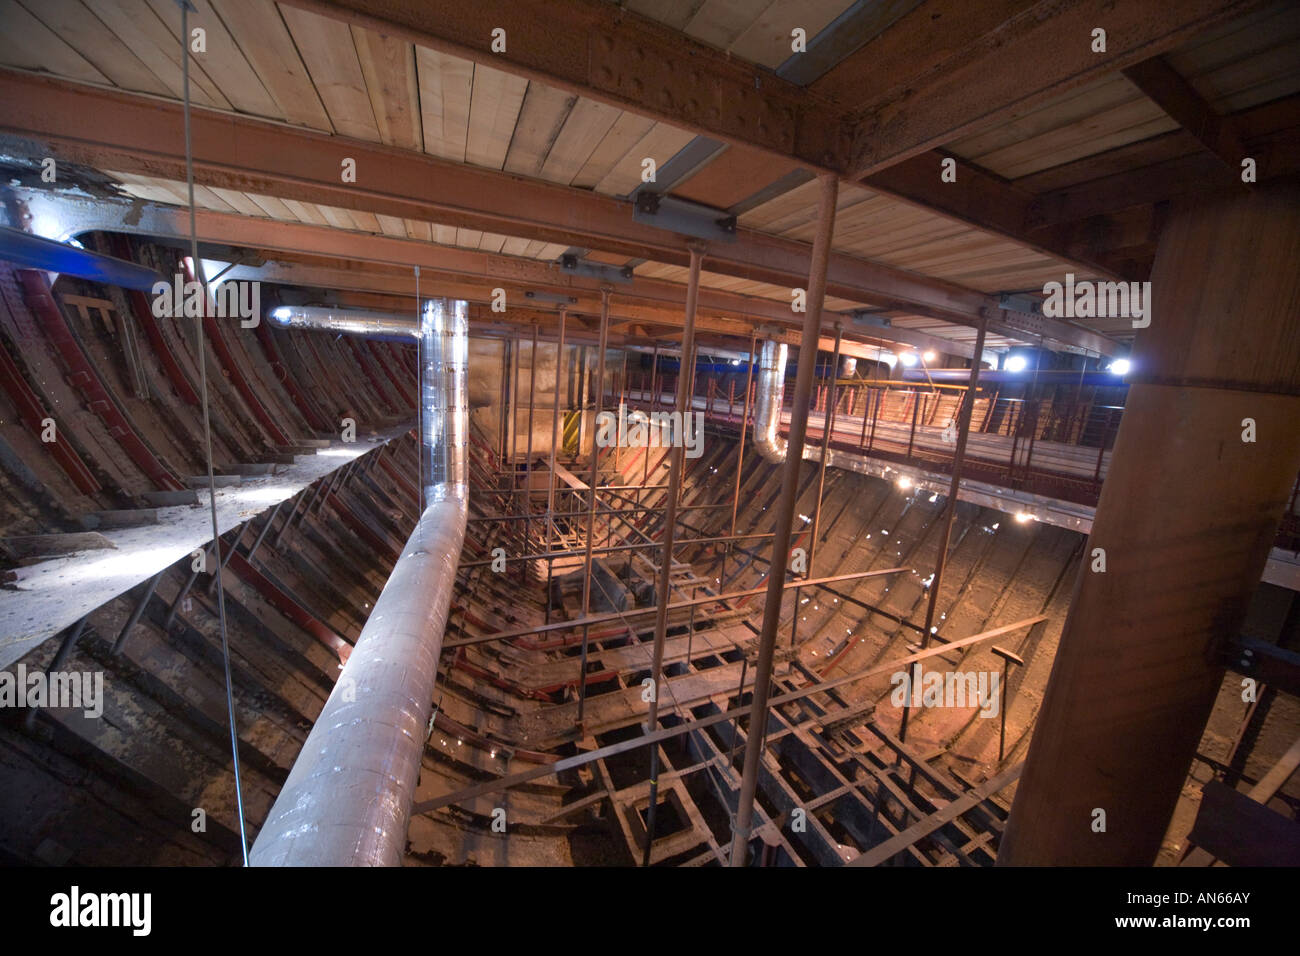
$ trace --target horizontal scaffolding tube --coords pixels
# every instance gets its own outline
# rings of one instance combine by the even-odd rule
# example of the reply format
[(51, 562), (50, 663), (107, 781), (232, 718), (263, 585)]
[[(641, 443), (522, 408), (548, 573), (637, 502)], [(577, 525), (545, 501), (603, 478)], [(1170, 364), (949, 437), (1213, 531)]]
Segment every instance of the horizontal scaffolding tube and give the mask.
[[(449, 648), (526, 636), (538, 633), (571, 629), (575, 627), (656, 614), (659, 608), (649, 607), (629, 611), (609, 612), (574, 619), (484, 635), (480, 635), (447, 642), (445, 646)], [(812, 587), (839, 582), (898, 573), (914, 569), (902, 567), (898, 568), (859, 572), (814, 579), (800, 579), (787, 582), (784, 587), (787, 591), (796, 587)], [(718, 595), (713, 595), (667, 604), (668, 610), (695, 606), (757, 595), (767, 590), (767, 584), (762, 587)]]

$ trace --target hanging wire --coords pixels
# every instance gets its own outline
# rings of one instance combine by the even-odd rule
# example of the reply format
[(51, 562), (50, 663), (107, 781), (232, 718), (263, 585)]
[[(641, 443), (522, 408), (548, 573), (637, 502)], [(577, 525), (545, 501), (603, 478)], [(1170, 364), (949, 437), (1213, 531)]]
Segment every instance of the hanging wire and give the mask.
[(189, 209), (191, 258), (195, 276), (202, 288), (204, 307), (195, 318), (195, 340), (199, 367), (211, 521), (216, 568), (215, 577), (233, 767), (240, 844), (244, 865), (249, 866), (248, 848), (245, 826), (234, 702), (222, 571), (221, 544), (218, 522), (203, 327), (203, 317), (209, 302), (208, 286), (198, 251), (194, 189), (190, 89), (190, 56), (188, 18), (191, 6), (188, 0), (178, 0), (182, 10), (183, 91), (184, 134), (186, 158), (186, 177)]

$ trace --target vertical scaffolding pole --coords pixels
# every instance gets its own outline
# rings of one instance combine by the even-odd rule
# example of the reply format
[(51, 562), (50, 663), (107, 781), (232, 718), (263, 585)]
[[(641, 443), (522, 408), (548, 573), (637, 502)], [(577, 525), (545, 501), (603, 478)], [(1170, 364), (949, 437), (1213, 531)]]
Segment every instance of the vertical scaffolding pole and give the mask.
[(735, 868), (746, 864), (759, 767), (768, 714), (772, 666), (789, 556), (792, 525), (796, 503), (817, 350), (839, 181), (834, 174), (821, 174), (817, 225), (811, 260), (806, 314), (803, 326), (786, 460), (782, 466), (782, 484), (774, 530), (775, 534), (762, 623), (740, 793), (729, 863)]
[(813, 577), (820, 525), (820, 510), (823, 498), (826, 472), (829, 455), (829, 446), (836, 415), (837, 391), (837, 380), (842, 341), (842, 326), (837, 321), (835, 342), (831, 367), (831, 381), (828, 389), (827, 402), (823, 417), (823, 435), (816, 501), (813, 516), (807, 577)]
[[(511, 393), (513, 403), (502, 412), (510, 414), (508, 429), (510, 437), (509, 457), (513, 473), (517, 456), (517, 411), (519, 400), (519, 383), (521, 359), (520, 350), (520, 338), (517, 332), (513, 337), (512, 351), (513, 357), (513, 383)], [(511, 508), (517, 508), (518, 497), (516, 493), (511, 499)]]
[[(744, 448), (749, 419), (754, 365), (756, 356), (757, 328), (751, 334), (751, 343), (746, 381), (744, 406), (737, 445), (736, 477), (734, 486), (729, 535), (734, 538), (736, 531), (739, 498), (741, 486), (744, 456)], [(719, 584), (724, 585), (727, 578), (726, 571), (727, 557), (735, 542), (728, 541), (723, 552), (721, 573)]]
[[(842, 340), (842, 325), (837, 321), (835, 342), (830, 370), (830, 381), (827, 392), (827, 400), (823, 410), (823, 433), (818, 475), (817, 493), (812, 521), (807, 568), (803, 577), (809, 578), (814, 577), (814, 568), (820, 528), (820, 509), (822, 504), (830, 441), (835, 416), (836, 384)], [(797, 634), (801, 601), (801, 587), (795, 587), (794, 612), (791, 624), (791, 648), (797, 643)]]
[[(637, 507), (642, 506), (643, 502), (644, 486), (648, 484), (650, 445), (648, 440), (643, 449), (644, 453), (643, 460), (643, 477), (642, 488), (637, 491)], [(650, 401), (653, 403), (658, 391), (657, 376), (657, 367), (659, 347), (657, 341), (653, 348), (652, 357), (652, 364), (650, 384)], [(651, 404), (649, 409), (653, 410), (655, 405)]]
[(528, 426), (524, 480), (525, 488), (525, 513), (528, 517), (525, 523), (525, 542), (531, 542), (531, 525), (532, 503), (531, 472), (532, 465), (536, 372), (536, 359), (538, 339), (538, 324), (533, 322), (530, 359)]
[[(948, 496), (942, 519), (942, 529), (935, 569), (929, 588), (926, 617), (922, 637), (922, 650), (929, 646), (941, 581), (946, 565), (957, 501), (961, 473), (978, 386), (978, 379), (987, 323), (986, 317), (981, 317), (978, 325), (969, 386), (965, 394), (959, 417), (959, 429)], [(905, 742), (909, 715), (911, 692), (905, 697), (899, 732), (899, 742)], [(911, 669), (913, 682), (919, 678), (919, 663), (914, 663)]]
[(553, 547), (555, 481), (556, 460), (559, 437), (559, 412), (567, 310), (561, 309), (558, 341), (557, 346), (553, 403), (552, 426), (548, 481), (548, 498), (546, 524), (547, 584), (546, 623), (549, 623), (552, 603), (551, 591), (553, 560), (549, 555)]
[(509, 390), (510, 380), (511, 340), (502, 340), (501, 379), (499, 401), (500, 412), (497, 447), (498, 460), (497, 465), (501, 467), (506, 456), (506, 439), (505, 414), (509, 405), (510, 395)]
[[(599, 460), (596, 439), (603, 400), (606, 353), (608, 338), (610, 286), (604, 284), (601, 289), (601, 311), (595, 392), (594, 416), (592, 426), (591, 465), (589, 474), (588, 491), (586, 538), (582, 610), (582, 617), (586, 618), (589, 612), (592, 576), (594, 525)], [(584, 624), (581, 648), (577, 719), (580, 727), (584, 719), (589, 630), (589, 625)]]
[[(670, 450), (670, 468), (666, 502), (661, 562), (657, 586), (658, 607), (656, 616), (651, 674), (652, 692), (645, 730), (652, 734), (657, 726), (663, 662), (678, 504), (685, 450), (684, 435), (678, 433)], [(682, 362), (677, 384), (676, 411), (683, 432), (687, 415), (692, 412), (695, 323), (703, 245), (692, 241), (682, 346)], [(648, 867), (654, 838), (657, 795), (657, 777), (659, 766), (658, 747), (656, 743), (651, 747), (650, 798), (647, 813), (647, 832), (642, 864)]]

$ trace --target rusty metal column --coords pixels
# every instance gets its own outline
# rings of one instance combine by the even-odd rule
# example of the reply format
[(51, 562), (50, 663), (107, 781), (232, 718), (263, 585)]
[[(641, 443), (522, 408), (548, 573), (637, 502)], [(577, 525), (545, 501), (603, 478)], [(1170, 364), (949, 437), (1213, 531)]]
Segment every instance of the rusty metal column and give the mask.
[(526, 445), (525, 477), (525, 513), (528, 517), (525, 523), (525, 542), (531, 542), (532, 491), (531, 484), (536, 374), (536, 361), (538, 338), (538, 325), (534, 321), (532, 329), (532, 337), (530, 355), (528, 430)]
[[(655, 626), (651, 675), (651, 696), (645, 728), (647, 733), (653, 733), (657, 728), (663, 662), (678, 504), (685, 452), (684, 436), (686, 416), (693, 411), (693, 384), (695, 321), (703, 247), (703, 243), (691, 242), (690, 247), (690, 261), (684, 322), (681, 364), (677, 383), (676, 406), (681, 433), (674, 435), (674, 443), (670, 451), (670, 468), (665, 511), (661, 564), (657, 586), (658, 603)], [(647, 835), (643, 855), (643, 866), (648, 866), (654, 837), (657, 794), (658, 744), (651, 746), (650, 799), (647, 812)]]
[[(751, 334), (751, 347), (749, 351), (744, 405), (737, 444), (736, 477), (733, 494), (729, 536), (735, 538), (738, 512), (738, 503), (740, 492), (744, 458), (744, 446), (748, 428), (753, 377), (753, 369), (756, 358), (757, 338), (757, 328)], [(727, 558), (734, 543), (729, 541), (723, 552), (719, 585), (719, 590), (725, 587)]]
[[(960, 479), (976, 396), (987, 323), (986, 315), (979, 320), (970, 379), (959, 414), (959, 428), (948, 495), (941, 520), (942, 528), (935, 568), (928, 590), (927, 610), (922, 637), (922, 649), (927, 648), (930, 642), (939, 592), (949, 549), (960, 484)], [(899, 741), (905, 743), (911, 695), (905, 697), (899, 732)], [(911, 668), (913, 682), (919, 679), (919, 663)]]
[[(829, 447), (836, 416), (837, 382), (842, 341), (842, 325), (838, 321), (835, 326), (836, 334), (831, 369), (831, 380), (828, 392), (826, 408), (823, 414), (823, 438), (819, 470), (817, 495), (812, 524), (812, 538), (810, 544), (807, 577), (814, 577), (814, 566), (820, 527), (820, 509), (822, 504), (827, 464), (829, 457)], [(799, 604), (796, 598), (796, 611)]]
[[(552, 548), (554, 524), (555, 475), (559, 428), (559, 418), (560, 398), (567, 314), (567, 310), (560, 309), (559, 335), (557, 345), (553, 402), (552, 427), (548, 481), (548, 499), (546, 523), (546, 552), (551, 552)], [(553, 557), (547, 557), (547, 568), (546, 623), (550, 622)]]
[[(650, 447), (648, 440), (643, 449), (643, 475), (642, 488), (637, 490), (637, 506), (640, 507), (643, 503), (643, 496), (646, 484), (648, 486)], [(658, 390), (657, 377), (657, 369), (659, 349), (657, 341), (653, 347), (650, 392), (650, 401), (653, 402), (653, 396), (657, 395)], [(650, 409), (655, 408), (652, 403)]]
[[(842, 324), (836, 321), (835, 328), (836, 332), (826, 404), (823, 411), (823, 432), (818, 474), (817, 492), (811, 526), (811, 538), (809, 543), (807, 569), (804, 574), (805, 579), (813, 577), (820, 529), (820, 513), (824, 492), (825, 476), (830, 453), (830, 442), (835, 416), (836, 388), (842, 342)], [(794, 613), (792, 617), (790, 647), (796, 647), (802, 589), (796, 586), (794, 600)]]
[[(1150, 283), (1153, 300), (1137, 335), (1127, 401), (1063, 632), (1000, 851), (998, 863), (1016, 865), (1150, 865), (1157, 855), (1209, 715), (1223, 685), (1225, 644), (1237, 636), (1250, 598), (1257, 588), (1300, 463), (1300, 334), (1296, 334), (1296, 305), (1300, 300), (1300, 184), (1210, 194), (1174, 208), (1160, 238)], [(1105, 813), (1105, 832), (1096, 832), (1099, 809)]]
[(774, 651), (789, 558), (790, 543), (816, 358), (839, 182), (834, 174), (819, 174), (820, 192), (817, 225), (812, 252), (805, 318), (803, 325), (786, 459), (782, 467), (782, 483), (774, 529), (775, 535), (766, 594), (740, 792), (729, 863), (734, 867), (745, 866), (762, 748), (766, 727)]
[[(520, 352), (520, 337), (516, 331), (512, 340), (513, 368), (513, 379), (511, 393), (512, 407), (504, 410), (509, 412), (510, 416), (509, 430), (510, 440), (510, 450), (509, 455), (512, 472), (516, 463), (518, 446), (517, 435), (517, 415), (519, 400), (519, 380), (521, 359)], [(511, 499), (512, 512), (518, 509), (518, 496), (516, 492)]]
[[(599, 432), (599, 420), (603, 403), (605, 367), (608, 338), (610, 285), (601, 285), (601, 310), (594, 412), (592, 426), (591, 463), (589, 477), (584, 579), (583, 588), (582, 617), (587, 617), (589, 612), (592, 575), (594, 525), (599, 460), (596, 436)], [(581, 726), (584, 719), (589, 626), (584, 624), (581, 649), (578, 697), (577, 723)]]

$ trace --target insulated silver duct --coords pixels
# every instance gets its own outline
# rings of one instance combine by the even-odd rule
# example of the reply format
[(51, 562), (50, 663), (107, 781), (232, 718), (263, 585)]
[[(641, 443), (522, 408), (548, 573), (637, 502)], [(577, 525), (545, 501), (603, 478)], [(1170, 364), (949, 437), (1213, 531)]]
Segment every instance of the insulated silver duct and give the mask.
[[(781, 417), (788, 349), (786, 344), (766, 339), (761, 346), (755, 388), (755, 404), (753, 430), (753, 442), (760, 456), (773, 463), (785, 462), (788, 451), (788, 442), (780, 433)], [(804, 460), (820, 459), (820, 449), (811, 447), (811, 443), (805, 443), (802, 456)]]
[[(788, 441), (780, 434), (787, 356), (787, 345), (766, 339), (761, 346), (756, 381), (753, 432), (753, 444), (763, 458), (774, 463), (785, 462), (788, 452)], [(856, 470), (848, 461), (855, 457), (828, 448), (826, 465)], [(802, 460), (821, 461), (821, 447), (810, 442), (804, 442)]]
[(753, 432), (753, 442), (760, 455), (767, 460), (778, 464), (786, 460), (789, 443), (780, 434), (781, 415), (787, 354), (787, 345), (766, 339), (762, 344), (759, 356), (759, 366), (755, 384), (755, 402)]
[(468, 502), (467, 302), (434, 300), (426, 305), (420, 326), (425, 361), (421, 384), (426, 506), (297, 759), (251, 851), (250, 864), (264, 866), (400, 865), (404, 855), (409, 818), (430, 722), (439, 655), (466, 527)]
[(421, 325), (412, 318), (386, 313), (379, 313), (308, 306), (280, 306), (270, 311), (269, 316), (272, 323), (282, 328), (301, 330), (318, 330), (357, 335), (372, 338), (388, 338), (409, 341), (421, 335)]

